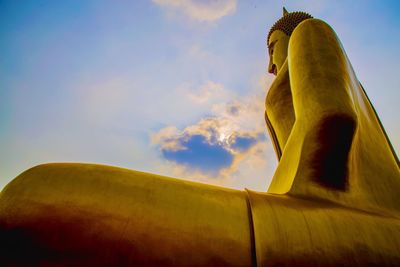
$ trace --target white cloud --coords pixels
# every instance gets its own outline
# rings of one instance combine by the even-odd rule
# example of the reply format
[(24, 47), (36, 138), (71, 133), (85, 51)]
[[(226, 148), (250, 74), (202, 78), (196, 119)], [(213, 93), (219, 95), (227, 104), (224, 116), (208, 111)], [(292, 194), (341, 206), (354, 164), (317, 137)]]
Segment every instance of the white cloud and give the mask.
[(166, 150), (175, 151), (185, 149), (179, 142), (179, 138), (175, 138), (180, 135), (180, 133), (178, 129), (174, 126), (170, 126), (162, 129), (158, 132), (151, 135), (150, 140), (151, 140), (151, 144), (156, 145), (161, 145), (161, 148)]
[(178, 139), (186, 136), (201, 135), (205, 137), (208, 142), (224, 142), (228, 143), (238, 136), (244, 136), (255, 137), (266, 132), (265, 124), (263, 116), (264, 112), (264, 105), (262, 100), (264, 96), (261, 93), (256, 95), (251, 95), (239, 98), (231, 96), (230, 101), (212, 105), (211, 109), (212, 115), (201, 119), (196, 123), (188, 126), (180, 132), (175, 126), (168, 126), (151, 135), (152, 143), (161, 145), (161, 148), (177, 147), (172, 144), (174, 139)]
[(223, 85), (219, 83), (211, 82), (213, 81), (208, 81), (199, 88), (198, 90), (194, 91), (189, 91), (188, 94), (189, 98), (196, 103), (201, 104), (209, 101), (223, 98), (223, 97), (228, 95), (228, 92), (225, 90)]
[(153, 0), (153, 2), (161, 6), (169, 11), (181, 12), (188, 17), (194, 20), (201, 21), (215, 21), (220, 19), (223, 17), (234, 13), (237, 5), (236, 0), (178, 0)]
[[(276, 159), (269, 138), (263, 138), (266, 134), (266, 128), (263, 115), (264, 113), (264, 104), (265, 92), (259, 90), (259, 86), (265, 85), (266, 81), (262, 78), (258, 83), (256, 94), (250, 91), (249, 95), (240, 97), (231, 95), (224, 102), (220, 102), (211, 106), (211, 112), (210, 116), (200, 119), (198, 122), (188, 126), (181, 130), (174, 126), (168, 126), (151, 135), (152, 144), (157, 146), (162, 150), (174, 151), (185, 149), (184, 145), (187, 140), (197, 135), (203, 136), (208, 143), (220, 146), (232, 155), (233, 159), (229, 166), (225, 166), (216, 173), (211, 173), (203, 172), (200, 168), (196, 169), (192, 169), (178, 162), (165, 160), (157, 171), (163, 173), (176, 177), (234, 188), (242, 189), (247, 186), (254, 189), (267, 188), (276, 166)], [(251, 139), (253, 143), (244, 150), (238, 149), (233, 146), (238, 138), (247, 138)], [(221, 84), (219, 88), (224, 88)]]

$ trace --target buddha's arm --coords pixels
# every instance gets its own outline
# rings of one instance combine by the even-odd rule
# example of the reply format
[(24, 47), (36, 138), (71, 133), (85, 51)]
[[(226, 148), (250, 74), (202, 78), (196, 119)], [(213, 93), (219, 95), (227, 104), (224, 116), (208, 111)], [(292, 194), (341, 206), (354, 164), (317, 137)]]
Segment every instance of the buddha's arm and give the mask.
[(303, 22), (295, 30), (290, 39), (288, 56), (290, 80), (295, 114), (295, 122), (269, 190), (272, 193), (285, 193), (289, 191), (300, 194), (308, 193), (310, 188), (319, 188), (323, 187), (338, 190), (344, 190), (346, 186), (346, 165), (351, 144), (356, 125), (357, 118), (349, 90), (350, 80), (345, 54), (337, 37), (333, 30), (324, 22), (316, 19), (311, 19)]

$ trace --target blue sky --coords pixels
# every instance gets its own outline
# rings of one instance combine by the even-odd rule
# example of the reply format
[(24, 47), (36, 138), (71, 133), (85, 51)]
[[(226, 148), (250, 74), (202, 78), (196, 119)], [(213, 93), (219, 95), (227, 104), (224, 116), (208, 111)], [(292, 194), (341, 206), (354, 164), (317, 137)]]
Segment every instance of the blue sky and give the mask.
[(273, 77), (266, 73), (268, 60), (265, 44), (266, 35), (270, 27), (281, 15), (283, 5), (290, 11), (302, 10), (328, 22), (338, 34), (358, 76), (372, 101), (397, 152), (400, 148), (399, 98), (400, 80), (400, 22), (398, 1), (293, 1), (178, 0), (118, 1), (28, 1), (3, 1), (0, 7), (0, 188), (28, 167), (47, 162), (92, 162), (117, 166), (240, 189), (246, 187), (261, 191), (267, 188), (277, 163), (264, 123), (263, 114), (265, 96)]

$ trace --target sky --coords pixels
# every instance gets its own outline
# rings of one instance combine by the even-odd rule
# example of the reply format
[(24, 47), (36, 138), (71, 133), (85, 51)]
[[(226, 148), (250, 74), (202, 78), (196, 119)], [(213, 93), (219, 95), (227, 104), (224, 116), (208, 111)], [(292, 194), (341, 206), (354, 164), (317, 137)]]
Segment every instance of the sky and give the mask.
[(363, 0), (345, 1), (311, 0), (146, 0), (129, 1), (81, 0), (57, 1), (45, 0), (0, 0), (0, 189), (24, 170), (39, 164), (51, 162), (84, 162), (110, 165), (232, 188), (266, 191), (278, 163), (264, 121), (264, 103), (266, 94), (274, 76), (267, 73), (268, 58), (266, 47), (266, 36), (273, 23), (282, 16), (283, 5), (290, 11), (305, 11), (331, 25), (339, 37), (357, 74), (376, 110), (398, 155), (400, 147), (400, 15), (400, 1)]

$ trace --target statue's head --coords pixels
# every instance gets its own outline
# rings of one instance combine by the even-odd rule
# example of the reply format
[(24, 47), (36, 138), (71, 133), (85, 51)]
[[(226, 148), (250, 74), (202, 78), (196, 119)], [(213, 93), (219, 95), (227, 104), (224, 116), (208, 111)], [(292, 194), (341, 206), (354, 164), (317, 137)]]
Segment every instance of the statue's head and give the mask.
[(269, 52), (270, 60), (268, 70), (271, 74), (272, 72), (275, 76), (279, 72), (287, 57), (288, 46), (290, 37), (295, 28), (304, 20), (312, 18), (312, 16), (306, 13), (302, 12), (289, 12), (283, 7), (283, 17), (281, 18), (273, 25), (268, 34), (267, 43)]

